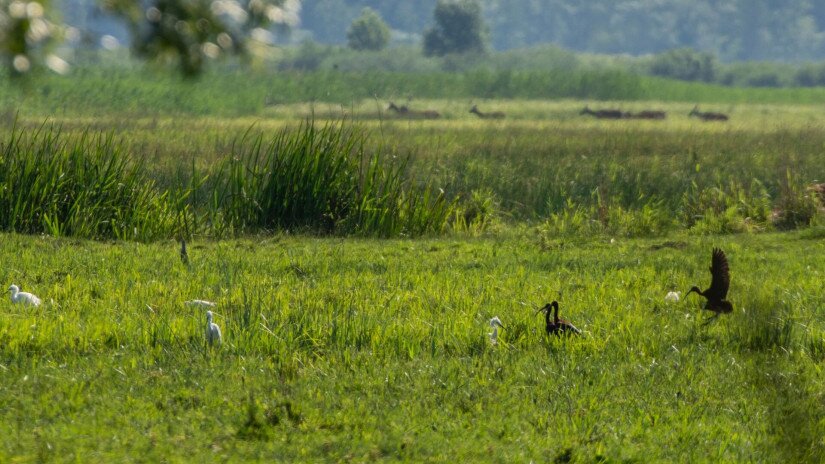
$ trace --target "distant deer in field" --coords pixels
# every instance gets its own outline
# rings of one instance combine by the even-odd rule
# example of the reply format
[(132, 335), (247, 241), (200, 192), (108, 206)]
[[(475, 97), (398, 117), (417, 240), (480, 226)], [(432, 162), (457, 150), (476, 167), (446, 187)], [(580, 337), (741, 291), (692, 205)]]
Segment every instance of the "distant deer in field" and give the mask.
[(583, 110), (579, 113), (582, 115), (591, 115), (599, 119), (620, 119), (629, 117), (629, 113), (625, 113), (619, 110), (611, 109), (594, 111), (585, 106)]
[(627, 117), (634, 119), (640, 119), (661, 120), (666, 119), (666, 112), (663, 111), (645, 110), (637, 113), (630, 113)]
[(479, 117), (483, 119), (504, 119), (506, 116), (504, 112), (499, 111), (487, 113), (482, 112), (478, 110), (477, 105), (473, 105), (469, 112), (475, 114)]
[(387, 110), (394, 110), (398, 116), (401, 117), (413, 119), (436, 119), (440, 117), (440, 113), (436, 111), (432, 110), (417, 111), (409, 109), (406, 105), (398, 106), (391, 101)]
[(699, 118), (704, 121), (725, 121), (729, 120), (729, 116), (725, 114), (721, 113), (707, 112), (699, 112), (697, 104), (689, 114), (690, 117), (694, 116)]

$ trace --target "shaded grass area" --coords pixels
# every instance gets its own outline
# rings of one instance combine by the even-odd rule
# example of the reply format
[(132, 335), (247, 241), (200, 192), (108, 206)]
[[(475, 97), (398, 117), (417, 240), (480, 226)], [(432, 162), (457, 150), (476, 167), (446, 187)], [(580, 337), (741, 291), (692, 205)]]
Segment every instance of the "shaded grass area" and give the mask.
[[(147, 459), (428, 460), (610, 460), (793, 460), (815, 462), (824, 458), (821, 354), (810, 348), (825, 334), (821, 292), (823, 244), (798, 233), (706, 237), (672, 236), (676, 249), (660, 239), (583, 242), (545, 251), (530, 231), (510, 229), (494, 238), (397, 241), (315, 239), (280, 236), (190, 244), (190, 268), (178, 262), (176, 243), (107, 243), (5, 235), (0, 243), (4, 282), (14, 282), (44, 299), (44, 307), (27, 309), (4, 300), (0, 320), (0, 360), (4, 395), (0, 402), (3, 459), (126, 459), (139, 455)], [(721, 245), (731, 261), (733, 312), (704, 327), (700, 300), (694, 296), (675, 304), (664, 303), (665, 293), (708, 283), (709, 249)], [(546, 340), (536, 308), (550, 299), (560, 299), (563, 314), (586, 332), (584, 338), (565, 340)], [(226, 343), (220, 350), (207, 350), (203, 339), (204, 315), (181, 304), (191, 298), (213, 299)], [(497, 314), (504, 323), (496, 349), (489, 345), (487, 320)]]
[(730, 87), (646, 77), (622, 71), (560, 69), (547, 71), (511, 70), (489, 71), (483, 70), (460, 73), (344, 72), (325, 71), (307, 72), (284, 71), (278, 72), (216, 70), (206, 74), (195, 85), (176, 76), (159, 74), (147, 70), (99, 67), (90, 69), (80, 67), (69, 76), (41, 75), (20, 88), (6, 79), (0, 81), (0, 108), (9, 113), (23, 108), (27, 115), (50, 115), (76, 116), (112, 113), (149, 116), (167, 114), (239, 116), (262, 114), (268, 106), (311, 101), (329, 101), (347, 105), (354, 101), (374, 98), (387, 99), (412, 97), (418, 99), (581, 99), (631, 101), (641, 100), (725, 104), (739, 103), (808, 104), (825, 101), (825, 91), (821, 88), (788, 88), (778, 89)]

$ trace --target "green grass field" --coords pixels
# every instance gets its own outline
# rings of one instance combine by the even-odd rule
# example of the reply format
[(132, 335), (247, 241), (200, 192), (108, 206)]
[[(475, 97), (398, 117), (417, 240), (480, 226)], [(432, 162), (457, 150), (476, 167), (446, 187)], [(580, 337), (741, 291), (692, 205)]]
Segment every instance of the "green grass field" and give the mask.
[[(5, 173), (0, 175), (1, 281), (40, 295), (45, 304), (35, 309), (0, 301), (0, 462), (319, 462), (323, 461), (496, 462), (821, 462), (825, 457), (825, 316), (822, 291), (825, 228), (821, 206), (805, 186), (824, 181), (825, 109), (772, 94), (757, 103), (702, 103), (703, 110), (729, 112), (730, 123), (705, 123), (686, 117), (694, 102), (549, 100), (414, 99), (411, 106), (441, 111), (440, 121), (414, 121), (387, 117), (385, 99), (368, 99), (345, 105), (323, 102), (264, 105), (243, 114), (139, 114), (122, 110), (48, 112), (38, 105), (20, 110), (15, 129), (28, 138), (38, 133), (55, 143), (37, 145), (64, 155), (41, 175), (24, 162), (32, 151), (14, 151), (13, 112), (0, 136)], [(362, 196), (354, 228), (320, 233), (315, 228), (259, 225), (231, 228), (223, 221), (236, 211), (201, 195), (224, 178), (220, 167), (246, 155), (256, 134), (265, 146), (282, 128), (292, 132), (309, 115), (318, 123), (346, 117), (345, 128), (358, 127), (360, 162), (373, 159), (387, 170), (373, 197)], [(708, 286), (712, 247), (724, 248), (730, 262), (732, 312), (705, 326), (701, 296), (665, 303), (666, 293)], [(410, 194), (443, 191), (445, 214), (436, 226), (421, 232), (364, 233), (373, 219), (396, 207), (402, 218), (431, 211), (406, 207)], [(667, 109), (667, 121), (596, 121), (577, 114), (584, 105), (632, 110)], [(537, 308), (556, 298), (563, 314), (585, 332), (580, 338), (547, 338)], [(118, 238), (95, 232), (135, 205), (149, 205), (132, 219), (155, 233)], [(219, 349), (205, 345), (205, 312), (183, 305), (192, 298), (212, 300), (225, 341)], [(111, 177), (95, 176), (100, 158), (86, 157), (87, 151), (145, 169)], [(57, 204), (49, 221), (20, 190), (18, 172), (33, 185), (30, 196)], [(68, 185), (64, 171), (106, 180), (92, 189)], [(504, 121), (482, 121), (467, 112), (472, 101), (485, 111), (506, 111)], [(497, 347), (490, 344), (488, 320), (497, 315), (504, 324)], [(240, 177), (235, 198), (253, 196), (254, 179)], [(189, 236), (189, 267), (179, 260), (177, 235)], [(141, 193), (142, 203), (119, 194), (118, 181)], [(68, 227), (54, 227), (61, 208), (70, 202)], [(93, 141), (98, 134), (113, 134), (118, 149)], [(89, 225), (77, 219), (101, 210), (102, 221)], [(20, 210), (31, 215), (27, 222), (10, 221)], [(180, 218), (202, 224), (181, 229)]]
[[(823, 372), (825, 321), (822, 311), (822, 234), (816, 231), (698, 238), (675, 236), (667, 240), (596, 240), (546, 249), (528, 230), (512, 230), (494, 237), (406, 240), (318, 239), (279, 235), (190, 245), (191, 268), (178, 261), (176, 243), (104, 243), (5, 235), (0, 250), (6, 282), (14, 282), (44, 298), (44, 306), (28, 309), (6, 303), (0, 322), (3, 395), (1, 411), (4, 462), (53, 461), (372, 460), (544, 462), (570, 455), (575, 461), (820, 461), (823, 456)], [(731, 264), (733, 312), (704, 327), (700, 298), (665, 304), (665, 293), (708, 283), (709, 249), (716, 244), (727, 251)], [(535, 309), (552, 298), (561, 300), (562, 314), (585, 331), (580, 339), (548, 339)], [(196, 297), (214, 300), (226, 343), (219, 349), (207, 349), (204, 340), (204, 313), (183, 306), (182, 301)], [(487, 320), (497, 314), (504, 323), (496, 348), (489, 343)]]

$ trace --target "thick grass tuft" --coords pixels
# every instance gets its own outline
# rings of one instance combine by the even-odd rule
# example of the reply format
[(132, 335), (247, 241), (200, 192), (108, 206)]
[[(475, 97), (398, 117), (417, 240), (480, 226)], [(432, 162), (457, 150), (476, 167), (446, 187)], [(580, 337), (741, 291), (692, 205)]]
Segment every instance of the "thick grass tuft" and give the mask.
[(368, 156), (364, 149), (364, 133), (350, 125), (331, 123), (319, 128), (308, 120), (296, 130), (283, 129), (267, 143), (261, 135), (238, 141), (231, 156), (219, 166), (210, 183), (205, 184), (212, 192), (210, 206), (213, 210), (212, 216), (221, 218), (226, 228), (236, 233), (265, 230), (295, 230), (326, 234), (378, 236), (415, 236), (442, 231), (454, 205), (428, 185), (416, 186), (402, 177), (406, 164), (386, 162), (379, 154)]
[(166, 194), (158, 191), (141, 163), (133, 160), (111, 134), (84, 132), (79, 135), (65, 136), (59, 127), (45, 125), (33, 130), (12, 130), (0, 148), (0, 230), (27, 233), (102, 239), (120, 239), (151, 240), (176, 234), (177, 214), (168, 201)]

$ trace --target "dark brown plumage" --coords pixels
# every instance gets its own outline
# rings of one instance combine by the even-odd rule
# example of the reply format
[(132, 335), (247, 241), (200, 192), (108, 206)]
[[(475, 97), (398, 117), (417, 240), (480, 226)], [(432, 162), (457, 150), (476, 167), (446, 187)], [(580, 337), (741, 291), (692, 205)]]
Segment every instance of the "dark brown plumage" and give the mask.
[(712, 279), (710, 287), (703, 292), (695, 285), (687, 292), (686, 296), (693, 292), (703, 296), (707, 299), (704, 309), (717, 313), (707, 320), (712, 320), (720, 314), (733, 312), (733, 308), (732, 304), (726, 300), (730, 282), (729, 268), (725, 253), (720, 249), (714, 248), (712, 254), (712, 266), (709, 268), (712, 275)]
[[(537, 315), (540, 311), (545, 313), (546, 333), (558, 336), (574, 334), (578, 335), (582, 332), (571, 323), (565, 320), (559, 318), (558, 314), (559, 310), (559, 305), (557, 301), (550, 302), (537, 311)], [(551, 310), (553, 314), (553, 318), (551, 320)]]

